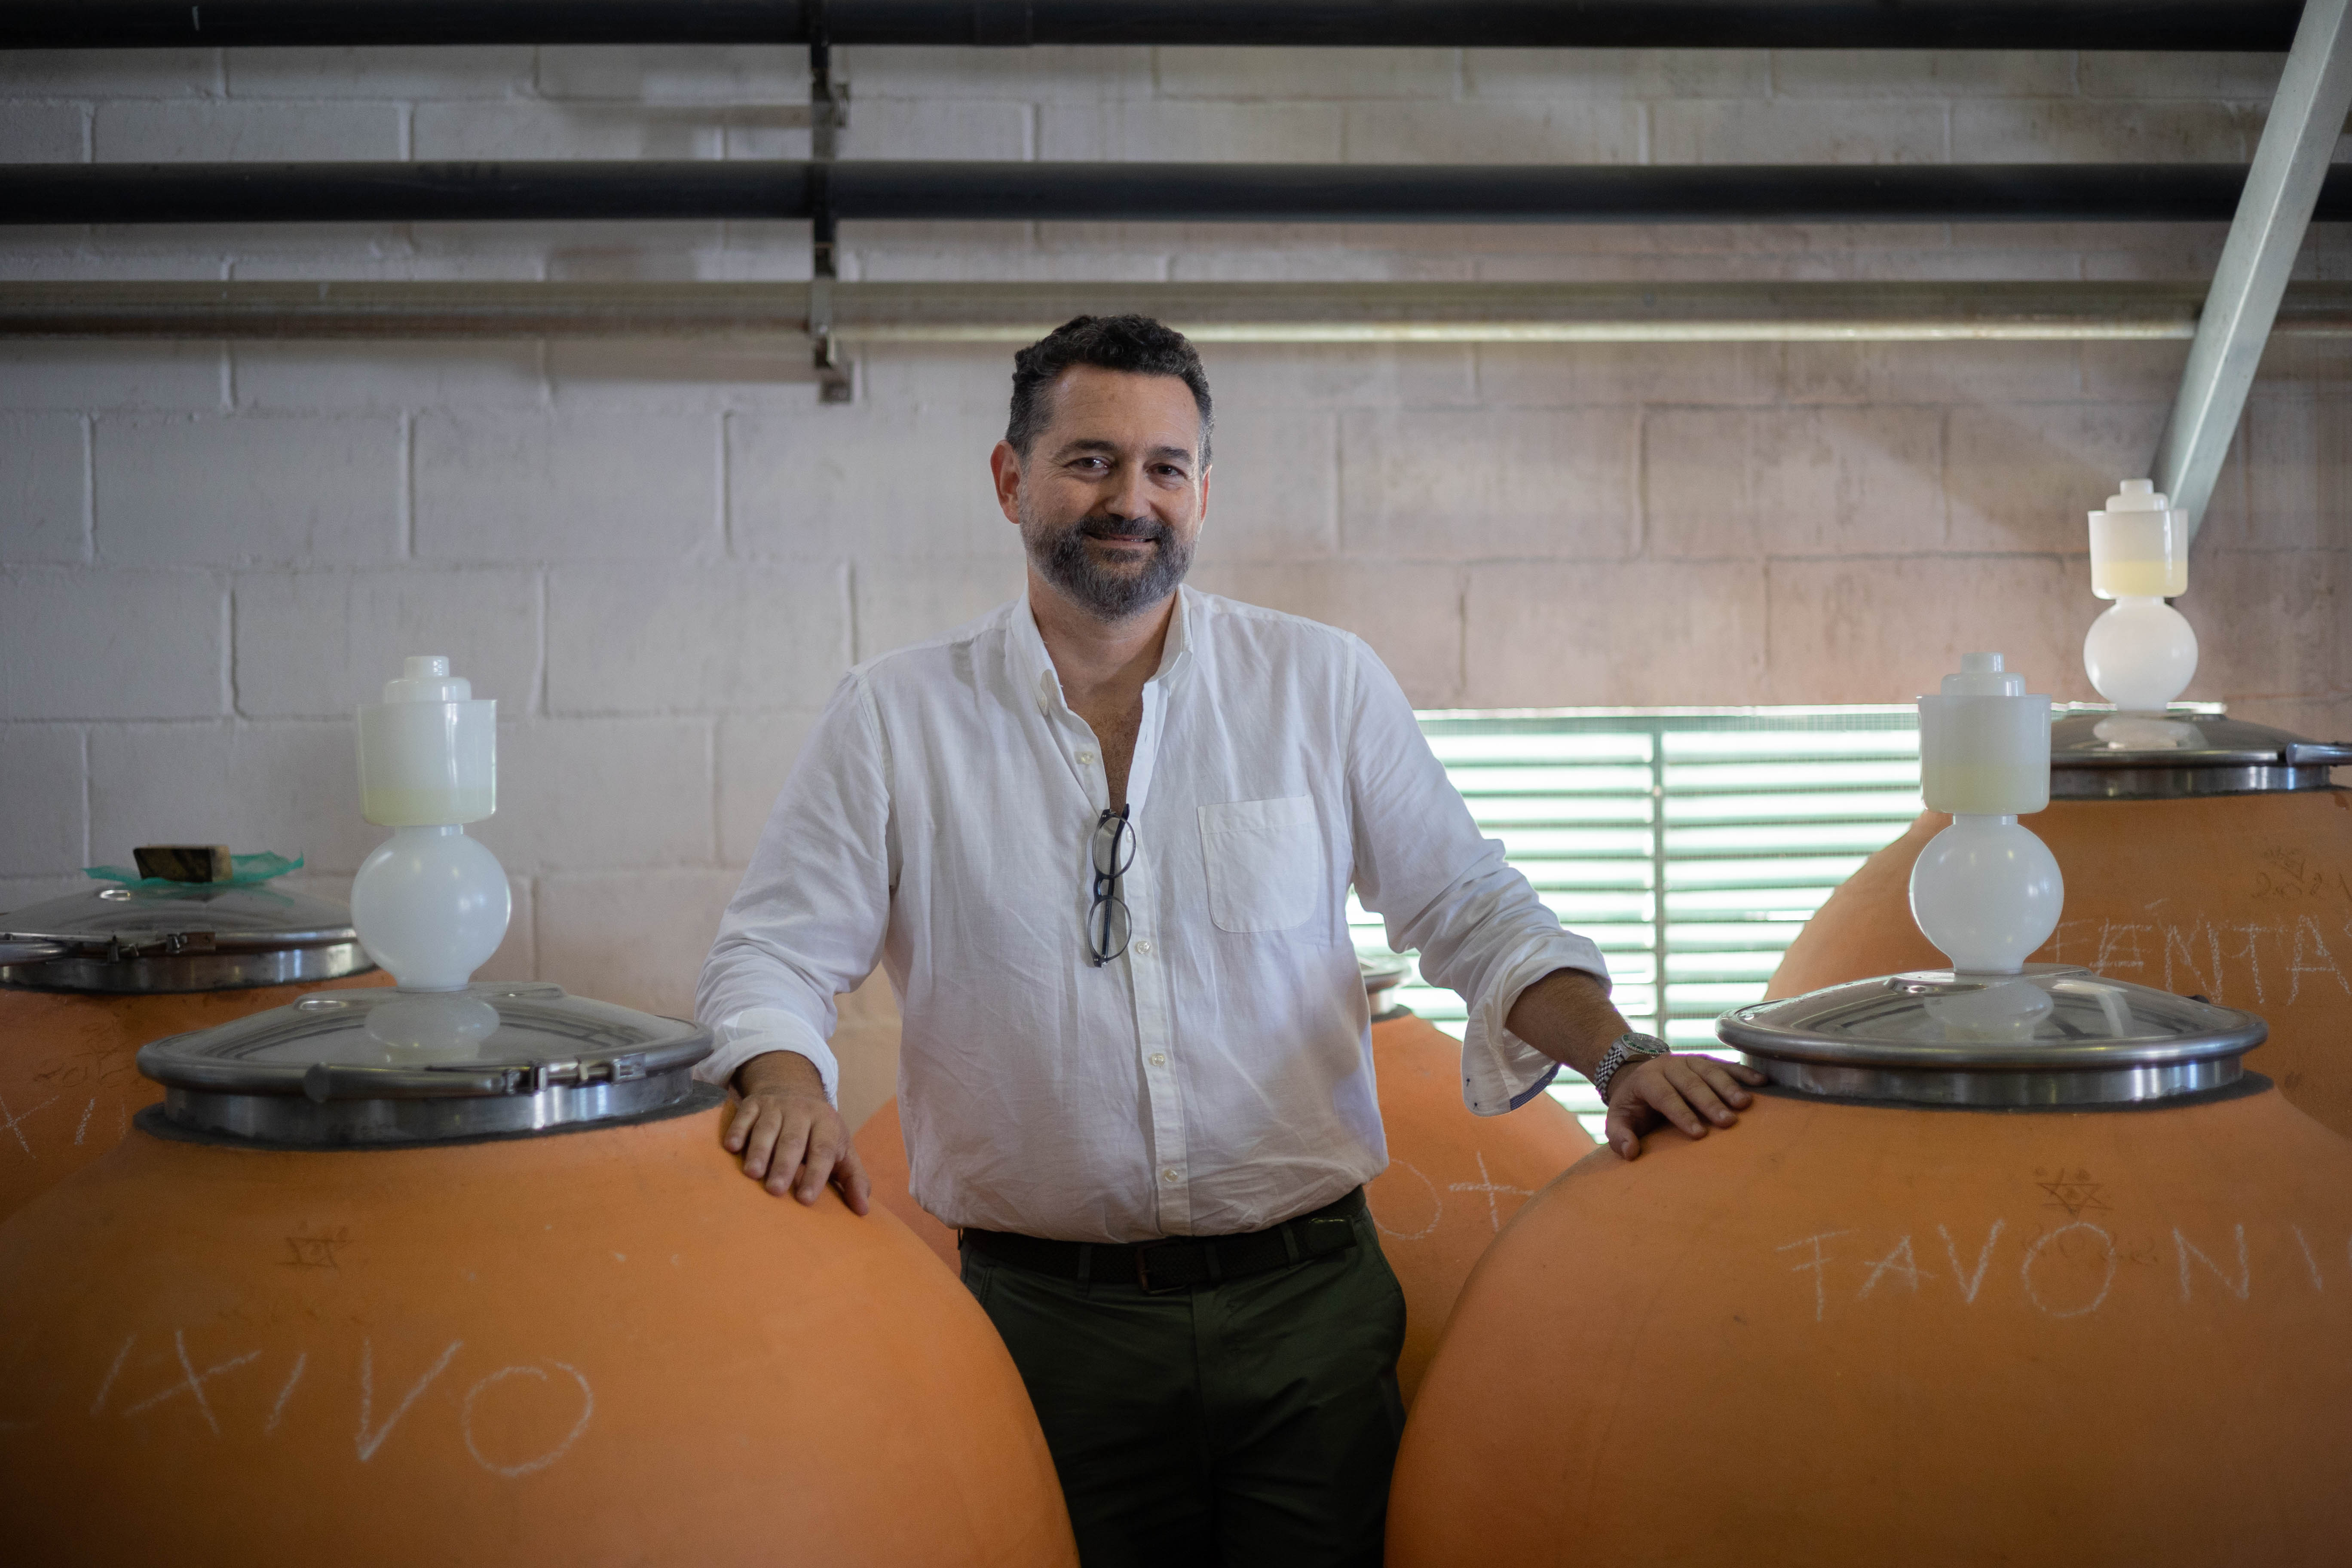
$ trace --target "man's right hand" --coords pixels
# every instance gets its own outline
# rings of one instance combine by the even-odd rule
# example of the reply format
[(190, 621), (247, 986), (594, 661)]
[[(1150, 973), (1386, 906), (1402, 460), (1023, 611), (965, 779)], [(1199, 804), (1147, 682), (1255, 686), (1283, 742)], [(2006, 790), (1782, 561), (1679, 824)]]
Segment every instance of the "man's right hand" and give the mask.
[(815, 1064), (796, 1052), (776, 1051), (755, 1057), (740, 1067), (733, 1080), (741, 1100), (722, 1141), (728, 1152), (742, 1153), (744, 1173), (780, 1196), (791, 1190), (804, 1205), (814, 1205), (828, 1182), (838, 1188), (850, 1209), (861, 1215), (870, 1213), (870, 1187), (843, 1118), (826, 1099)]

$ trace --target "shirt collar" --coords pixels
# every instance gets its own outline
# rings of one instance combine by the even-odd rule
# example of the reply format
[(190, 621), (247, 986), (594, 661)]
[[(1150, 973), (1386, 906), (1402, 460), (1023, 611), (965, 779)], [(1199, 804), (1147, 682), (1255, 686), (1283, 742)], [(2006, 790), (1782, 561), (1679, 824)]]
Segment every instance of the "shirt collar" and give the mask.
[[(1019, 674), (1029, 682), (1045, 710), (1066, 704), (1058, 677), (1036, 623), (1029, 594), (1025, 589), (1013, 608), (1011, 633), (1013, 656)], [(1160, 684), (1171, 687), (1193, 666), (1193, 618), (1197, 612), (1195, 591), (1180, 584), (1164, 641), (1161, 661), (1147, 686)]]

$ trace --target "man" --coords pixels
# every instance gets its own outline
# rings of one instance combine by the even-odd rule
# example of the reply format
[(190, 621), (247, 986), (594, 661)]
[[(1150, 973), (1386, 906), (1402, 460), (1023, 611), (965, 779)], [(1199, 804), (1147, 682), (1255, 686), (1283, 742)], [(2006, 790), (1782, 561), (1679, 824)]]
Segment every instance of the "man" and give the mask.
[(1606, 1085), (1609, 1142), (1627, 1159), (1662, 1118), (1695, 1137), (1731, 1122), (1759, 1077), (1636, 1037), (1612, 1006), (1598, 948), (1562, 931), (1451, 789), (1392, 678), (1361, 640), (1314, 623), (1180, 588), (1208, 508), (1212, 398), (1192, 346), (1154, 321), (1077, 319), (1017, 355), (1009, 426), (991, 458), (1000, 504), (1028, 554), (1027, 595), (973, 626), (863, 665), (845, 679), (784, 787), (702, 975), (698, 1009), (720, 1043), (699, 1071), (743, 1094), (726, 1137), (750, 1175), (814, 1203), (829, 1180), (864, 1214), (869, 1189), (832, 1100), (834, 998), (882, 963), (902, 1003), (901, 1110), (917, 1201), (963, 1234), (963, 1279), (997, 1325), (1034, 1398), (1087, 1563), (1376, 1563), (1401, 1412), (1393, 1376), (1404, 1309), (1363, 1206), (1362, 1184), (1386, 1165), (1361, 984), (1343, 913), (1350, 884), (1432, 980), (1460, 991), (1471, 1010), (1462, 1072), (1472, 1109), (1499, 1114), (1540, 1093), (1564, 1062)]

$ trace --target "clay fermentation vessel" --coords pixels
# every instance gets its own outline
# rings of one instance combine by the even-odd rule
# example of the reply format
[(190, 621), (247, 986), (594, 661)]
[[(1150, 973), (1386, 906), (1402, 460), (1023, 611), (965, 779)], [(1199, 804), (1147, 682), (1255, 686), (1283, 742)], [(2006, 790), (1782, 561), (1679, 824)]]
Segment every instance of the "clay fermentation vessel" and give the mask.
[(163, 1036), (204, 1028), (295, 1001), (314, 991), (391, 984), (391, 976), (375, 970), (362, 975), (304, 984), (180, 994), (118, 995), (0, 988), (0, 1219), (10, 1214), (121, 1142), (136, 1112), (162, 1099), (162, 1088), (139, 1074), (132, 1063), (138, 1046)]
[[(1412, 1013), (1400, 1009), (1370, 1026), (1380, 1100), (1391, 1163), (1367, 1188), (1368, 1205), (1407, 1302), (1407, 1332), (1397, 1372), (1403, 1397), (1412, 1401), (1458, 1293), (1477, 1258), (1534, 1191), (1593, 1149), (1593, 1142), (1575, 1117), (1547, 1094), (1497, 1119), (1475, 1117), (1461, 1101), (1459, 1042)], [(960, 1268), (955, 1233), (917, 1205), (908, 1191), (908, 1165), (895, 1099), (879, 1109), (856, 1135), (856, 1147), (875, 1186), (876, 1201), (915, 1230), (951, 1268)]]
[[(2046, 811), (2019, 818), (2049, 846), (2064, 875), (2066, 903), (2063, 921), (2034, 960), (2087, 965), (2107, 975), (2257, 1012), (2272, 1024), (2272, 1038), (2253, 1063), (2299, 1107), (2338, 1132), (2352, 1136), (2352, 792), (2320, 789), (2170, 799), (2054, 800)], [(1781, 998), (1868, 975), (1940, 966), (1945, 961), (1920, 932), (1908, 907), (1908, 878), (1923, 846), (1951, 819), (1928, 812), (1833, 893), (1792, 942), (1765, 994)]]
[(980, 1309), (887, 1214), (858, 1219), (830, 1193), (814, 1208), (768, 1196), (719, 1147), (719, 1116), (706, 1090), (687, 1112), (543, 1136), (364, 1151), (288, 1152), (133, 1132), (120, 1145), (0, 1226), (0, 1535), (11, 1561), (45, 1563), (644, 1564), (648, 1563), (1066, 1564), (1076, 1561), (1051, 1461), (1014, 1369)]
[[(1761, 1057), (1727, 1017), (1724, 1035), (1776, 1079), (1736, 1126), (1693, 1142), (1664, 1130), (1631, 1163), (1596, 1152), (1528, 1204), (1472, 1275), (1410, 1417), (1392, 1487), (1387, 1562), (1394, 1568), (1617, 1563), (1726, 1568), (1840, 1564), (2196, 1565), (2340, 1563), (2352, 1529), (2352, 1147), (2235, 1063), (2260, 1021), (2066, 969), (2000, 984), (1926, 973), (1847, 986), (1846, 1033), (1793, 1031), (1785, 1060)], [(2037, 985), (2057, 999), (2053, 1016), (2035, 1026), (2012, 1005)], [(1892, 1047), (1857, 1038), (1885, 1025)]]
[(205, 1028), (287, 1005), (313, 991), (390, 985), (392, 977), (370, 967), (343, 904), (266, 886), (191, 887), (159, 893), (99, 886), (0, 916), (0, 1220), (121, 1140), (134, 1114), (163, 1098), (161, 1087), (140, 1075), (132, 1060), (139, 1047), (162, 1037)]

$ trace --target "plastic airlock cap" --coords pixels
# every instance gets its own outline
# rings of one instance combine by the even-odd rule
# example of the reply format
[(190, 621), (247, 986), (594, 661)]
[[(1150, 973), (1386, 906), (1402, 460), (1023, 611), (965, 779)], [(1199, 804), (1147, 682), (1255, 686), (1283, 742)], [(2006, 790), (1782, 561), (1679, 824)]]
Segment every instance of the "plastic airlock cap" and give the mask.
[(511, 892), (502, 868), (490, 849), (466, 836), (462, 825), (488, 817), (495, 812), (496, 700), (472, 699), (469, 681), (452, 674), (446, 656), (408, 657), (402, 676), (385, 684), (383, 702), (358, 710), (359, 764), (365, 817), (395, 832), (362, 863), (351, 891), (353, 924), (364, 950), (407, 991), (445, 992), (460, 990), (499, 944), (511, 916)]
[(1919, 698), (1922, 795), (1928, 808), (1953, 814), (1954, 821), (1926, 846), (1913, 868), (1909, 888), (1912, 912), (1922, 931), (1960, 972), (2014, 973), (2054, 930), (2063, 906), (2063, 880), (2054, 856), (2016, 816), (2042, 810), (2049, 801), (2050, 699), (2025, 691), (2022, 675), (2007, 670), (1999, 653), (1964, 654), (1960, 672), (1944, 679), (1941, 692)]
[(2180, 614), (2164, 600), (2187, 592), (2187, 517), (2147, 479), (2126, 479), (2104, 510), (2088, 514), (2094, 594), (2116, 602), (2090, 628), (2084, 645), (2084, 668), (2096, 690), (2120, 709), (2130, 711), (2158, 711), (2182, 692), (2195, 674), (2199, 651), (2194, 631)]
[(2186, 512), (2170, 507), (2168, 496), (2154, 490), (2152, 479), (2124, 479), (2119, 493), (2108, 499), (2105, 510), (2088, 514), (2094, 593), (2102, 598), (2172, 597), (2187, 591)]
[(2050, 698), (2025, 693), (2022, 674), (2006, 670), (2000, 653), (1963, 654), (1960, 672), (1943, 678), (1941, 693), (1919, 697), (1922, 795), (1928, 808), (1954, 814), (2017, 815), (2041, 811), (2048, 804), (2050, 756)]
[(495, 814), (496, 701), (472, 699), (469, 681), (451, 674), (449, 658), (440, 656), (412, 656), (405, 660), (404, 675), (385, 683), (383, 701), (358, 710), (358, 740), (363, 816), (373, 824), (393, 827), (469, 823)]

